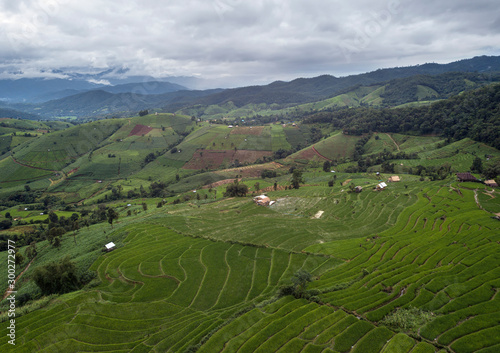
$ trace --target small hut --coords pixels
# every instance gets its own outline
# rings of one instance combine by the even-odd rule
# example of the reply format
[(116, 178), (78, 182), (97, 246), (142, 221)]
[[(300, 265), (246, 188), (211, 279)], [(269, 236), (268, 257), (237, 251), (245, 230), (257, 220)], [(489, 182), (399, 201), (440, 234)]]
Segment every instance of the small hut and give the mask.
[(116, 247), (116, 245), (112, 242), (111, 242), (105, 245), (105, 249), (106, 247), (105, 251), (108, 252), (109, 252), (115, 249)]
[(387, 186), (388, 185), (384, 182), (379, 183), (376, 187), (376, 190), (379, 191), (384, 190)]
[(391, 176), (388, 180), (388, 182), (400, 182), (400, 177), (398, 176)]
[(261, 195), (254, 197), (253, 200), (257, 205), (266, 206), (268, 206), (269, 205), (271, 201), (269, 197), (265, 195)]
[(487, 180), (483, 183), (486, 183), (484, 184), (490, 187), (498, 187), (498, 185), (495, 180), (491, 179), (493, 180)]
[(462, 182), (466, 182), (468, 181), (473, 182), (477, 182), (478, 180), (477, 178), (473, 176), (470, 172), (466, 172), (468, 173), (457, 173), (456, 175), (458, 179), (458, 181)]
[(355, 189), (356, 194), (357, 193), (361, 193), (363, 188), (360, 186), (356, 186)]

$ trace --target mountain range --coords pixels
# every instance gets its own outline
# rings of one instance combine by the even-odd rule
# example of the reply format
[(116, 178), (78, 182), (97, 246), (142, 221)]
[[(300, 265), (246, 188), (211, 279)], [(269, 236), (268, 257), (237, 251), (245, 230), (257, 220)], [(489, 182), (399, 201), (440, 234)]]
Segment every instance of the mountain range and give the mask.
[[(230, 89), (190, 90), (180, 84), (147, 77), (131, 77), (114, 80), (112, 84), (103, 84), (106, 72), (90, 76), (81, 75), (73, 76), (69, 79), (37, 79), (0, 80), (0, 96), (5, 102), (4, 107), (38, 115), (43, 118), (70, 116), (82, 117), (103, 116), (117, 113), (132, 112), (143, 109), (161, 109), (171, 112), (192, 106), (205, 106), (225, 104), (230, 102), (239, 108), (249, 104), (277, 104), (281, 107), (291, 106), (328, 99), (350, 91), (360, 86), (371, 86), (384, 83), (393, 83), (393, 96), (387, 102), (410, 103), (412, 98), (393, 97), (401, 92), (394, 80), (412, 77), (413, 91), (422, 85), (421, 81), (429, 82), (439, 75), (439, 81), (457, 82), (458, 77), (461, 81), (460, 86), (466, 90), (468, 81), (473, 83), (469, 88), (474, 88), (480, 83), (496, 82), (499, 78), (500, 66), (500, 56), (482, 56), (446, 64), (429, 63), (421, 65), (383, 69), (367, 73), (342, 77), (323, 75), (312, 78), (298, 78), (289, 82), (276, 81), (267, 85), (242, 87)], [(439, 99), (442, 94), (438, 91), (429, 98)], [(463, 73), (456, 77), (446, 73)], [(431, 84), (430, 89), (435, 90)]]

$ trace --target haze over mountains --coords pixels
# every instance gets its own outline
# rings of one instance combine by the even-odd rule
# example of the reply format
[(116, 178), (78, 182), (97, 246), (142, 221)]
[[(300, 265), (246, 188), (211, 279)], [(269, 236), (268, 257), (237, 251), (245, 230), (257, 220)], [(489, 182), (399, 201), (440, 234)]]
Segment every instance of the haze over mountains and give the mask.
[[(68, 78), (24, 78), (16, 80), (0, 80), (0, 97), (4, 102), (5, 108), (36, 114), (43, 118), (49, 118), (69, 116), (83, 117), (88, 116), (103, 116), (119, 112), (130, 112), (142, 109), (164, 109), (171, 112), (194, 105), (207, 105), (233, 103), (237, 108), (250, 104), (268, 104), (295, 105), (327, 99), (346, 92), (358, 86), (368, 86), (419, 75), (440, 75), (451, 72), (472, 73), (477, 75), (468, 77), (460, 76), (461, 80), (488, 82), (497, 80), (495, 73), (500, 72), (500, 56), (482, 56), (446, 64), (429, 63), (415, 66), (381, 69), (367, 73), (342, 77), (324, 75), (312, 78), (298, 78), (290, 82), (276, 81), (267, 85), (243, 87), (230, 89), (189, 90), (196, 86), (197, 78), (156, 78), (139, 76), (112, 78), (105, 72), (89, 75), (63, 73)], [(439, 99), (441, 92), (431, 94), (430, 98)], [(421, 85), (418, 79), (413, 79), (415, 85)], [(445, 80), (452, 80), (456, 77), (448, 76)], [(189, 87), (182, 85), (182, 81), (188, 83)]]

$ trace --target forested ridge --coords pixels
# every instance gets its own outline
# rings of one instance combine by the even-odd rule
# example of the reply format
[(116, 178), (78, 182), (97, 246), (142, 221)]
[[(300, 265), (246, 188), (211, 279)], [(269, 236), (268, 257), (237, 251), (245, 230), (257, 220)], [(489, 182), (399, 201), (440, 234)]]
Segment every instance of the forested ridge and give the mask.
[(345, 108), (334, 111), (316, 113), (304, 118), (304, 123), (331, 123), (335, 129), (343, 129), (345, 133), (357, 135), (370, 132), (385, 132), (413, 134), (436, 134), (455, 139), (462, 139), (468, 137), (477, 141), (486, 143), (496, 148), (500, 148), (500, 84), (495, 84), (439, 101), (428, 106), (391, 109), (387, 108)]

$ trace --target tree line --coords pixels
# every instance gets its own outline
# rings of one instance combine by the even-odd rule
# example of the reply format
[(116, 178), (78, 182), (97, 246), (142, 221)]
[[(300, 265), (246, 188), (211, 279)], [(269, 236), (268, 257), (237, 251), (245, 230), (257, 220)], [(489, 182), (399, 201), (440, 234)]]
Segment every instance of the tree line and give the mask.
[(334, 111), (314, 113), (305, 117), (304, 122), (309, 124), (320, 123), (330, 124), (335, 129), (342, 129), (346, 134), (357, 135), (373, 132), (385, 132), (423, 135), (428, 134), (436, 134), (457, 140), (469, 137), (476, 141), (485, 143), (500, 150), (500, 107), (498, 103), (500, 99), (500, 84), (495, 84), (439, 101), (428, 106), (400, 108), (396, 109), (380, 108), (340, 108)]

